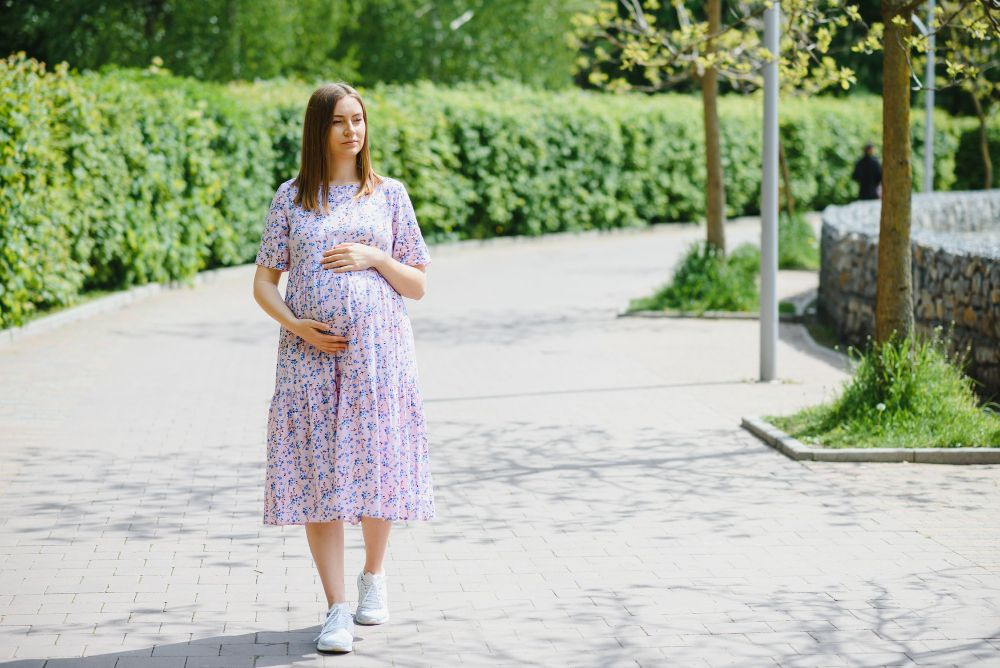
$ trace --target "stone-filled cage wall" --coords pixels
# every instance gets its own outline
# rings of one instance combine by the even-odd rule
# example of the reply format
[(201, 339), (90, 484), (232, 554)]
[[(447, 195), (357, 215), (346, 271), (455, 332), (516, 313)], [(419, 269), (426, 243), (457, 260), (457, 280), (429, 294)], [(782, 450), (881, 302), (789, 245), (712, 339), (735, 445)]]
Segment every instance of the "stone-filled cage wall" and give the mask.
[[(966, 372), (979, 383), (976, 390), (982, 397), (995, 400), (1000, 394), (1000, 190), (916, 194), (912, 195), (911, 260), (915, 330), (927, 334), (938, 325), (947, 332), (952, 325), (952, 350), (971, 348)], [(881, 201), (877, 200), (827, 207), (822, 214), (821, 259), (818, 312), (822, 320), (831, 326), (842, 342), (861, 348), (867, 336), (874, 335), (877, 253)]]

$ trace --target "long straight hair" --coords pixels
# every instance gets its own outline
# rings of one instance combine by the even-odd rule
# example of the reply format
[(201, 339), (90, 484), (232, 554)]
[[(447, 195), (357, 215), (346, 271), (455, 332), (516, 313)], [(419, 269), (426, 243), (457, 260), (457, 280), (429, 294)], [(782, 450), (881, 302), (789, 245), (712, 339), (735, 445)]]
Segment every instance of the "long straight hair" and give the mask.
[[(327, 213), (327, 198), (330, 186), (332, 167), (328, 152), (328, 142), (333, 122), (333, 115), (337, 102), (347, 96), (354, 97), (361, 105), (365, 126), (365, 135), (361, 149), (356, 157), (356, 171), (360, 184), (353, 198), (373, 194), (378, 183), (384, 178), (375, 173), (371, 165), (367, 111), (361, 96), (354, 88), (343, 82), (323, 84), (313, 92), (307, 104), (304, 121), (299, 172), (293, 183), (298, 189), (293, 202), (307, 210)], [(321, 196), (317, 195), (322, 188)]]

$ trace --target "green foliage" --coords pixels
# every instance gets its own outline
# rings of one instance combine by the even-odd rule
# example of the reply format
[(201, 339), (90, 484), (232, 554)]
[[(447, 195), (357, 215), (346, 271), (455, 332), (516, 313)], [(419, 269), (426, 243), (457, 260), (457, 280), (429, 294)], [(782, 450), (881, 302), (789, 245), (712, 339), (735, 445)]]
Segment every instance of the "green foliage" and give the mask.
[[(373, 158), (377, 166), (409, 183), (426, 234), (436, 240), (621, 227), (700, 218), (704, 211), (704, 159), (700, 104), (696, 98), (685, 96), (608, 95), (581, 91), (541, 92), (513, 82), (440, 86), (424, 83), (397, 86), (381, 85), (365, 91), (371, 116)], [(793, 100), (782, 106), (782, 126), (798, 205), (812, 209), (853, 200), (856, 188), (849, 175), (864, 143), (880, 133), (881, 113), (877, 97), (852, 100)], [(760, 96), (724, 98), (720, 102), (724, 143), (723, 163), (727, 176), (727, 216), (757, 214), (760, 188)], [(295, 173), (302, 101), (309, 89), (289, 82), (261, 82), (229, 86), (229, 93), (247, 105), (263, 109), (282, 119), (275, 132), (283, 173)]]
[[(952, 117), (939, 110), (934, 111), (934, 190), (960, 189), (956, 182), (959, 167), (978, 171), (980, 183), (982, 179), (982, 160), (970, 165), (961, 165), (959, 161), (958, 150), (962, 136), (970, 125), (970, 119)], [(911, 114), (910, 130), (912, 139), (913, 152), (911, 162), (913, 177), (914, 190), (921, 190), (923, 185), (925, 113), (917, 113), (915, 109)]]
[(805, 269), (809, 270), (818, 269), (820, 261), (818, 243), (812, 227), (802, 213), (798, 212), (793, 216), (789, 217), (786, 212), (781, 212), (779, 216), (778, 229), (778, 268), (783, 269)]
[(65, 60), (78, 69), (97, 70), (105, 66), (146, 67), (157, 57), (174, 73), (215, 81), (268, 79), (285, 76), (308, 80), (341, 79), (368, 86), (380, 82), (411, 82), (424, 79), (442, 83), (472, 80), (516, 79), (537, 86), (560, 88), (571, 86), (575, 51), (564, 39), (573, 13), (592, 7), (594, 0), (509, 0), (502, 2), (455, 0), (283, 0), (279, 3), (254, 0), (172, 0), (168, 2), (118, 2), (110, 0), (8, 0), (0, 3), (0, 41), (8, 53), (19, 50), (48, 63)]
[(630, 302), (629, 311), (674, 309), (699, 313), (711, 310), (744, 311), (755, 311), (759, 309), (758, 292), (758, 280), (760, 260), (760, 250), (749, 243), (739, 245), (724, 257), (716, 247), (703, 241), (699, 241), (692, 244), (678, 265), (670, 282), (652, 296), (635, 299)]
[(364, 83), (408, 83), (425, 80), (441, 83), (511, 79), (541, 87), (564, 88), (571, 85), (575, 51), (564, 39), (573, 13), (592, 7), (596, 0), (507, 0), (500, 2), (477, 0), (352, 0), (353, 11), (359, 18), (357, 27), (342, 37), (352, 44), (358, 45), (360, 74)]
[[(963, 127), (953, 159), (955, 166), (955, 189), (964, 190), (982, 189), (984, 185), (984, 178), (985, 170), (980, 146), (979, 125), (975, 119), (967, 119)], [(988, 148), (994, 172), (993, 187), (997, 187), (1000, 182), (996, 176), (1000, 168), (1000, 117), (986, 126)]]
[[(831, 41), (841, 29), (855, 26), (862, 20), (856, 5), (844, 2), (817, 3), (810, 0), (784, 0), (781, 7), (784, 21), (778, 53), (771, 53), (763, 44), (763, 7), (748, 3), (734, 3), (723, 10), (721, 2), (715, 2), (716, 20), (710, 19), (713, 3), (651, 0), (618, 3), (607, 0), (573, 17), (569, 40), (581, 50), (576, 68), (591, 84), (604, 86), (609, 90), (662, 90), (696, 79), (708, 67), (743, 90), (763, 86), (763, 64), (776, 60), (780, 84), (786, 90), (814, 94), (837, 85), (846, 91), (855, 80), (853, 70), (838, 64), (829, 53)], [(620, 75), (630, 70), (641, 70), (646, 80), (641, 83)]]
[(881, 346), (870, 342), (863, 353), (852, 347), (847, 352), (857, 364), (853, 376), (846, 384), (840, 396), (830, 403), (807, 408), (791, 416), (766, 418), (797, 438), (831, 447), (967, 447), (1000, 445), (1000, 416), (988, 407), (980, 408), (973, 390), (974, 381), (963, 373), (965, 354), (951, 354), (938, 326), (929, 337), (913, 333), (904, 338), (895, 335)]
[(0, 104), (0, 123), (4, 128), (0, 194), (0, 286), (0, 325), (21, 324), (35, 309), (75, 303), (81, 291), (99, 288), (108, 289), (188, 277), (203, 269), (246, 262), (259, 244), (261, 210), (269, 203), (275, 157), (265, 116), (236, 107), (218, 88), (160, 74), (133, 71), (70, 76), (64, 65), (49, 73), (38, 62), (12, 56), (0, 63), (0, 84), (8, 93)]
[[(65, 66), (47, 74), (43, 65), (33, 61), (19, 60), (0, 68), (0, 86), (5, 92), (0, 98), (0, 127), (3, 133), (3, 148), (0, 158), (0, 312), (4, 322), (21, 319), (32, 310), (34, 302), (58, 299), (62, 295), (73, 294), (81, 288), (88, 267), (79, 257), (87, 255), (87, 234), (76, 232), (77, 227), (67, 224), (74, 212), (70, 202), (74, 190), (69, 179), (61, 177), (66, 173), (67, 151), (73, 140), (66, 122), (57, 123), (57, 119), (66, 119), (79, 125), (80, 109), (70, 103), (78, 91), (77, 83), (67, 76)], [(50, 131), (53, 126), (61, 128), (59, 133)]]
[(88, 103), (93, 104), (107, 124), (92, 131), (110, 144), (99, 152), (110, 165), (84, 171), (77, 208), (96, 216), (94, 229), (98, 244), (91, 262), (96, 274), (91, 284), (96, 287), (126, 286), (189, 276), (202, 269), (240, 263), (256, 248), (254, 237), (259, 235), (259, 208), (269, 202), (269, 194), (260, 185), (270, 183), (274, 156), (267, 123), (257, 115), (232, 104), (219, 89), (187, 79), (140, 71), (122, 71), (107, 75), (88, 74), (81, 77)]
[(780, 131), (791, 176), (793, 194), (797, 208), (819, 209), (830, 203), (847, 203), (857, 196), (857, 185), (851, 179), (854, 163), (861, 157), (864, 144), (870, 141), (877, 145), (881, 136), (882, 124), (881, 100), (876, 97), (855, 96), (848, 100), (832, 100), (817, 106), (814, 100), (792, 99), (781, 103), (779, 121)]
[(112, 0), (33, 0), (29, 2), (10, 2), (0, 3), (0, 41), (8, 53), (23, 50), (35, 58), (53, 64), (64, 60), (79, 70), (96, 70), (106, 66), (147, 67), (156, 57), (173, 72), (202, 79), (222, 81), (294, 75), (312, 77), (357, 78), (357, 52), (366, 42), (350, 42), (358, 23), (358, 8), (351, 3), (322, 0), (284, 0), (279, 4), (254, 0), (174, 0), (170, 2), (120, 2)]
[[(0, 327), (20, 324), (36, 310), (73, 304), (83, 291), (186, 278), (203, 269), (252, 261), (259, 241), (264, 212), (277, 184), (297, 174), (304, 107), (313, 86), (290, 80), (218, 85), (170, 75), (159, 68), (70, 74), (64, 66), (50, 72), (38, 63), (16, 55), (0, 62), (0, 82), (7, 93), (0, 102), (0, 174)], [(543, 92), (512, 82), (443, 87), (425, 83), (362, 89), (369, 111), (371, 145), (376, 171), (401, 179), (407, 186), (428, 241), (627, 227), (702, 217), (705, 174), (699, 102), (690, 96), (609, 95), (582, 91)], [(792, 101), (782, 106), (782, 129), (798, 205), (811, 210), (853, 199), (855, 188), (848, 176), (864, 142), (878, 137), (880, 115), (876, 101), (862, 98), (845, 101), (822, 99)], [(757, 213), (760, 187), (759, 148), (760, 100), (751, 96), (720, 100), (729, 215)], [(949, 117), (941, 116), (940, 132), (953, 133)], [(954, 175), (941, 171), (939, 185), (946, 189)]]
[[(724, 258), (714, 246), (701, 241), (692, 244), (676, 269), (671, 281), (649, 297), (636, 298), (630, 302), (629, 311), (673, 309), (702, 313), (708, 310), (757, 311), (759, 307), (759, 284), (760, 250), (751, 244), (741, 244)], [(783, 211), (779, 218), (778, 235), (779, 269), (818, 269), (819, 257), (817, 241), (811, 226), (800, 212), (790, 219)], [(783, 313), (794, 313), (794, 306), (790, 303), (781, 303), (778, 310)]]

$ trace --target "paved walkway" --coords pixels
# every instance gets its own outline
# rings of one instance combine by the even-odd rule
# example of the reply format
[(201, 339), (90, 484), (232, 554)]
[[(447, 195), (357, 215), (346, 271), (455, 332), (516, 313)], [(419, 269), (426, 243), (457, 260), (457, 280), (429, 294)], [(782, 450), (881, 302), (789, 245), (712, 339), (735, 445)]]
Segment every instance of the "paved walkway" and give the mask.
[[(438, 518), (430, 523), (397, 523), (387, 563), (393, 619), (384, 627), (359, 627), (352, 656), (318, 656), (311, 642), (326, 606), (301, 527), (261, 525), (266, 411), (273, 381), (277, 327), (251, 299), (252, 265), (224, 273), (199, 289), (175, 291), (0, 348), (0, 661), (51, 667), (449, 666), (1000, 666), (1000, 466), (795, 463), (760, 443), (737, 427), (743, 414), (788, 412), (831, 396), (845, 376), (835, 356), (818, 354), (797, 326), (781, 326), (777, 384), (757, 384), (757, 322), (614, 318), (627, 300), (658, 285), (699, 228), (674, 226), (646, 232), (432, 249), (428, 296), (410, 305), (431, 434)], [(348, 593), (363, 559), (360, 529), (348, 527)], [(794, 293), (815, 281), (809, 274), (782, 275), (782, 292)], [(753, 224), (731, 224), (730, 244), (756, 236)]]

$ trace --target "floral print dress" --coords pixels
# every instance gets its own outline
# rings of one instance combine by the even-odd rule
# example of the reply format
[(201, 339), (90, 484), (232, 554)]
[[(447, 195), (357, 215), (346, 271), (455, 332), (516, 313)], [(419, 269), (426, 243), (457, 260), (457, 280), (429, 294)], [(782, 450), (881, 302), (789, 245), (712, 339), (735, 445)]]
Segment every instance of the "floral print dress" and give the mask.
[(281, 184), (272, 199), (255, 264), (289, 272), (284, 301), (295, 315), (329, 324), (329, 332), (349, 337), (346, 351), (326, 354), (282, 326), (279, 333), (275, 387), (268, 413), (264, 524), (276, 525), (337, 520), (358, 524), (363, 515), (391, 520), (431, 520), (435, 515), (427, 436), (411, 326), (404, 300), (376, 268), (339, 272), (321, 266), (322, 252), (347, 241), (378, 247), (405, 265), (429, 265), (431, 260), (406, 189), (400, 181), (385, 176), (372, 195), (353, 199), (357, 185), (331, 186), (327, 194), (329, 214), (308, 211), (293, 202), (297, 190), (292, 179)]

